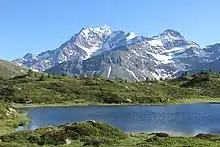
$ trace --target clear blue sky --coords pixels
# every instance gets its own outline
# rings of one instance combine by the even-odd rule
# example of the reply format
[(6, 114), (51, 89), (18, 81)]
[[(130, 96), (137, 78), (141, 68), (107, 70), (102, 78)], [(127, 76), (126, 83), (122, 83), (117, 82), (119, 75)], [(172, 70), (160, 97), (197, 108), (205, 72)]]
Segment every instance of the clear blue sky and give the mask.
[(105, 24), (116, 30), (132, 31), (140, 35), (149, 36), (155, 35), (163, 31), (168, 28), (171, 28), (179, 31), (188, 39), (193, 40), (202, 45), (212, 44), (220, 41), (220, 8), (219, 10), (220, 0), (0, 0), (0, 58), (11, 60), (24, 55), (25, 53), (30, 52), (35, 54), (49, 49), (53, 49), (69, 39), (72, 35), (76, 33), (84, 27), (91, 26), (101, 26)]

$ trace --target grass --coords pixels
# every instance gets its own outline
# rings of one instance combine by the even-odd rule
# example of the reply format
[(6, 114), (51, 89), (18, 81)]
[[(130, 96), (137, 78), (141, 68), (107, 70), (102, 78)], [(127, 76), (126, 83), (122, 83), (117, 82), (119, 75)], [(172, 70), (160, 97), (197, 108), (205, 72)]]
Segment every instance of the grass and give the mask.
[(143, 141), (137, 144), (136, 146), (141, 147), (175, 147), (209, 147), (218, 147), (220, 142), (219, 139), (219, 137), (215, 137), (215, 138), (208, 140), (210, 139), (201, 139), (197, 137), (158, 137), (152, 136), (154, 137), (150, 137)]
[[(32, 107), (30, 108), (39, 107), (62, 107), (79, 106), (142, 106), (157, 105), (161, 105), (178, 104), (185, 104), (182, 102), (183, 103), (178, 102), (174, 101), (176, 102), (165, 103), (167, 104), (161, 103), (144, 104), (125, 103), (118, 104), (116, 103), (110, 103), (112, 104), (106, 103), (90, 102), (81, 103), (77, 103), (67, 102), (63, 103), (47, 104), (23, 104), (15, 103), (11, 103), (13, 107), (18, 108), (25, 108)], [(184, 103), (187, 104), (187, 102)], [(191, 104), (190, 102), (189, 104)]]
[[(88, 78), (84, 77), (76, 77), (56, 76), (35, 74), (31, 76), (26, 75), (4, 80), (0, 80), (0, 99), (11, 103), (15, 106), (27, 106), (31, 107), (40, 106), (74, 106), (78, 105), (82, 106), (93, 105), (138, 105), (161, 104), (195, 103), (200, 102), (219, 102), (220, 95), (219, 91), (220, 85), (220, 74), (214, 73), (200, 73), (183, 79), (179, 78), (159, 81), (155, 80), (138, 82), (128, 82), (124, 81), (107, 79), (98, 77), (92, 77)], [(30, 100), (33, 103), (26, 105), (25, 103)]]
[[(220, 74), (212, 72), (202, 72), (192, 76), (184, 75), (183, 77), (179, 77), (175, 79), (165, 80), (151, 80), (139, 82), (129, 82), (118, 80), (107, 79), (99, 77), (75, 77), (59, 76), (45, 75), (42, 73), (35, 73), (29, 69), (28, 75), (19, 76), (9, 79), (0, 79), (0, 100), (2, 100), (19, 104), (25, 104), (26, 102), (31, 100), (34, 105), (50, 106), (59, 105), (63, 106), (80, 105), (89, 105), (112, 104), (161, 104), (184, 103), (198, 102), (199, 101), (205, 102), (210, 101), (218, 101), (220, 94), (219, 90), (220, 86)], [(0, 64), (7, 64), (7, 66), (3, 66), (0, 68), (6, 67), (12, 70), (8, 62), (0, 60)], [(7, 75), (11, 76), (9, 73)]]
[(26, 116), (25, 114), (19, 114), (15, 117), (17, 118), (12, 118), (5, 120), (0, 120), (0, 135), (2, 135), (8, 133), (15, 132), (17, 127), (20, 127), (18, 126), (26, 124), (29, 120)]
[(104, 144), (109, 145), (113, 143), (111, 142), (116, 142), (119, 140), (127, 139), (128, 135), (124, 133), (120, 130), (112, 126), (103, 123), (97, 122), (87, 122), (83, 123), (78, 123), (68, 124), (57, 127), (39, 129), (35, 131), (23, 131), (4, 135), (0, 137), (0, 140), (2, 140), (2, 142), (12, 142), (16, 143), (27, 144), (31, 143), (41, 145), (62, 145), (66, 144), (66, 139), (70, 140), (74, 140), (74, 142), (76, 142), (86, 144)]
[(5, 103), (1, 101), (0, 102), (0, 135), (2, 135), (8, 133), (15, 132), (17, 127), (26, 123), (29, 121), (25, 114), (21, 111), (16, 110), (12, 108), (10, 104)]
[(72, 105), (79, 104), (77, 105), (110, 104), (166, 104), (174, 101), (180, 99), (188, 99), (198, 95), (197, 90), (190, 88), (180, 87), (179, 85), (171, 84), (166, 81), (149, 81), (133, 83), (129, 82), (106, 79), (94, 77), (93, 78), (77, 77), (48, 77), (43, 80), (38, 77), (30, 77), (24, 76), (22, 77), (17, 77), (12, 79), (0, 81), (0, 99), (10, 102), (18, 103), (23, 104), (27, 101), (31, 100), (33, 104), (48, 105), (58, 105), (56, 104), (65, 105)]
[[(195, 136), (191, 137), (176, 137), (172, 137), (165, 133), (155, 133), (147, 134), (145, 133), (127, 134), (116, 128), (112, 126), (99, 122), (82, 122), (84, 123), (79, 123), (65, 124), (58, 127), (52, 127), (44, 128), (33, 131), (25, 131), (17, 132), (1, 136), (0, 137), (1, 142), (0, 147), (3, 146), (11, 147), (14, 146), (29, 146), (31, 147), (38, 146), (53, 147), (51, 146), (67, 147), (71, 146), (78, 147), (86, 146), (101, 147), (181, 147), (185, 146), (196, 147), (207, 147), (205, 146), (214, 147), (218, 147), (220, 143), (220, 136), (208, 134), (199, 134)], [(72, 144), (67, 145), (65, 140), (68, 139)]]
[(120, 104), (116, 104), (98, 103), (93, 103), (89, 102), (85, 103), (77, 103), (67, 102), (63, 103), (47, 104), (26, 104), (12, 103), (11, 105), (16, 108), (35, 107), (61, 107), (78, 106), (135, 106), (140, 105), (140, 106), (157, 105), (162, 105), (179, 104), (188, 104), (205, 103), (220, 103), (220, 98), (210, 98), (204, 97), (206, 98), (201, 97), (201, 98), (182, 99), (181, 99), (174, 101), (167, 102), (166, 104), (162, 103), (150, 104), (132, 104), (128, 103)]
[(27, 72), (26, 70), (14, 65), (15, 64), (13, 64), (9, 62), (4, 60), (0, 60), (0, 77), (3, 78), (9, 78), (22, 75), (26, 73)]
[(187, 104), (202, 103), (220, 103), (220, 98), (197, 98), (193, 99), (194, 98), (190, 99), (182, 99), (175, 102), (175, 104)]

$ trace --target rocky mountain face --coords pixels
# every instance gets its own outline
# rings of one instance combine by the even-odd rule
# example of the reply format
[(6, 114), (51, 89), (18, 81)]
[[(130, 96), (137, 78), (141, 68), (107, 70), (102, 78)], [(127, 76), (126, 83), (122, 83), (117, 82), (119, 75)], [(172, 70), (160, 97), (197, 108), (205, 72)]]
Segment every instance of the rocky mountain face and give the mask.
[(99, 28), (84, 28), (77, 34), (76, 34), (58, 48), (54, 50), (50, 50), (39, 54), (35, 56), (29, 53), (23, 57), (13, 61), (15, 64), (39, 71), (53, 72), (59, 74), (77, 75), (92, 76), (98, 75), (106, 77), (126, 80), (131, 81), (142, 81), (147, 79), (145, 78), (172, 78), (184, 71), (194, 72), (209, 68), (220, 71), (220, 67), (216, 66), (220, 63), (220, 44), (211, 45), (206, 47), (202, 47), (195, 42), (185, 39), (179, 32), (169, 29), (156, 36), (150, 37), (139, 36), (132, 32), (127, 33), (122, 31), (113, 31), (108, 27), (104, 26)]

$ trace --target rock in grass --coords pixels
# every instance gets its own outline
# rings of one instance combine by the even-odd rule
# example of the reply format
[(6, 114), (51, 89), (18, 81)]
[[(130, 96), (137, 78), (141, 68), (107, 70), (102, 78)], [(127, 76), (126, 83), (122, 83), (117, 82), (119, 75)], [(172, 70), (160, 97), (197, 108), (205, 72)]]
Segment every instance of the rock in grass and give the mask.
[(96, 121), (94, 120), (88, 120), (87, 123), (96, 123)]
[(72, 143), (72, 141), (68, 138), (66, 139), (65, 140), (66, 144), (68, 145)]

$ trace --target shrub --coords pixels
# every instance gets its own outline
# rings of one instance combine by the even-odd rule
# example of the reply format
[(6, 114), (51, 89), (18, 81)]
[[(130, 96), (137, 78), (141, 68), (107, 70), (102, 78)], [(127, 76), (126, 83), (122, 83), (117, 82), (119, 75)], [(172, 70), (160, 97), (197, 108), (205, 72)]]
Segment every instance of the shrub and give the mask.
[(32, 77), (34, 73), (32, 69), (29, 69), (28, 72), (28, 76), (31, 77)]
[(169, 134), (165, 133), (153, 133), (149, 135), (154, 135), (158, 137), (169, 137)]
[(211, 139), (218, 137), (219, 136), (211, 134), (207, 134), (199, 133), (201, 134), (197, 134), (195, 137), (197, 138), (210, 140)]
[(99, 147), (102, 143), (103, 145), (103, 141), (92, 139), (94, 140), (89, 140), (88, 142), (84, 143), (83, 147), (84, 146), (90, 146)]
[(44, 81), (45, 79), (45, 75), (43, 74), (42, 73), (39, 79), (39, 81)]

